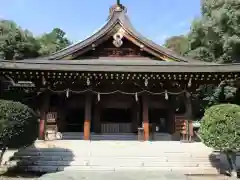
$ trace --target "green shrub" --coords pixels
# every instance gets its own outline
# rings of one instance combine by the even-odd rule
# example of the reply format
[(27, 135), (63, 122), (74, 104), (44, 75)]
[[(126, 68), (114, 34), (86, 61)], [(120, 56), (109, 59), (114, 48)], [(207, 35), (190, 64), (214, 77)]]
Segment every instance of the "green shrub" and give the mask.
[(200, 130), (200, 134), (202, 139), (207, 146), (214, 148), (221, 151), (232, 151), (236, 152), (240, 150), (240, 106), (232, 104), (219, 104), (221, 105), (216, 105), (211, 107), (207, 109), (202, 120)]
[(18, 148), (24, 146), (30, 145), (31, 144), (36, 140), (38, 133), (38, 118), (32, 109), (25, 105), (19, 102), (10, 101), (4, 100), (0, 100), (0, 141), (4, 147), (9, 147)]
[(222, 152), (226, 154), (230, 164), (231, 171), (236, 170), (236, 152), (240, 152), (240, 106), (232, 104), (219, 104), (221, 105), (217, 105), (213, 106), (206, 110), (200, 126), (200, 134), (201, 138), (206, 145)]

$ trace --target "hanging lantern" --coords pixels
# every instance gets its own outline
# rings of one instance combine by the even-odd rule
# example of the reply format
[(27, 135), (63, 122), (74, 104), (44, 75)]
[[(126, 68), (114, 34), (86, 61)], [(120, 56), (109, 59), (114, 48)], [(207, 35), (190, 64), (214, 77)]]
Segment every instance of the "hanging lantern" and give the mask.
[(100, 100), (100, 94), (99, 92), (97, 96), (98, 100), (99, 102)]
[(165, 100), (168, 100), (169, 96), (168, 98), (168, 93), (166, 89), (165, 92)]
[(192, 78), (190, 78), (188, 83), (188, 87), (191, 87), (192, 85)]
[(67, 89), (66, 94), (67, 99), (69, 96), (69, 89)]
[(135, 100), (138, 101), (138, 95), (139, 94), (135, 93)]

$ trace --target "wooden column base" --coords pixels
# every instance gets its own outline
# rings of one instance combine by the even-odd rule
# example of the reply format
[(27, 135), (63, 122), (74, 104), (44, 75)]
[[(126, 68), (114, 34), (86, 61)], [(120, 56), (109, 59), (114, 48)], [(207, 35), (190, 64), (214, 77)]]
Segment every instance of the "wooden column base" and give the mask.
[(143, 125), (144, 129), (144, 141), (149, 141), (149, 125), (148, 121), (146, 123), (145, 121)]
[(85, 120), (84, 125), (84, 140), (89, 140), (90, 138), (90, 127), (91, 125), (90, 120)]

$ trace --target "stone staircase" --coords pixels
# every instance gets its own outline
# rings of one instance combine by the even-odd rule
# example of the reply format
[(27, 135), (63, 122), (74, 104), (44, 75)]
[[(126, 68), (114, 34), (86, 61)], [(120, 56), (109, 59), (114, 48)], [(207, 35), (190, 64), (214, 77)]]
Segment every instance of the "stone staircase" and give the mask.
[[(127, 141), (136, 141), (137, 139), (137, 135), (133, 133), (109, 133), (99, 134), (91, 133), (91, 140), (93, 141), (106, 140), (110, 140)], [(81, 132), (65, 132), (63, 133), (62, 134), (62, 139), (65, 140), (83, 140), (83, 133)]]
[(184, 143), (171, 141), (151, 142), (123, 141), (92, 141), (70, 140), (60, 140), (58, 141), (38, 141), (32, 146), (14, 153), (12, 160), (12, 162), (17, 162), (18, 168), (25, 171), (52, 172), (66, 170), (95, 171), (127, 171), (131, 170), (158, 171), (164, 171), (179, 172), (187, 174), (218, 174), (218, 168), (216, 168), (220, 163), (218, 158), (212, 153), (212, 149), (206, 147), (201, 143)]
[[(99, 134), (91, 133), (91, 139), (92, 141), (107, 140), (125, 141), (134, 141), (138, 140), (138, 138), (137, 134), (131, 133), (107, 133)], [(81, 132), (66, 132), (62, 133), (62, 140), (83, 140), (83, 133)], [(167, 133), (154, 133), (153, 138), (154, 141), (171, 141), (172, 139), (172, 135)]]

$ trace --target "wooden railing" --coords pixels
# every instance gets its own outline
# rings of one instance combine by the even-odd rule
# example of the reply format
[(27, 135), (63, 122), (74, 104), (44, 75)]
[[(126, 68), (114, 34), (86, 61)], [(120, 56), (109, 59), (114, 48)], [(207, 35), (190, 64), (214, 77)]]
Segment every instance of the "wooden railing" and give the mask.
[(101, 125), (101, 132), (104, 133), (131, 133), (132, 131), (132, 123), (106, 123), (102, 122)]

